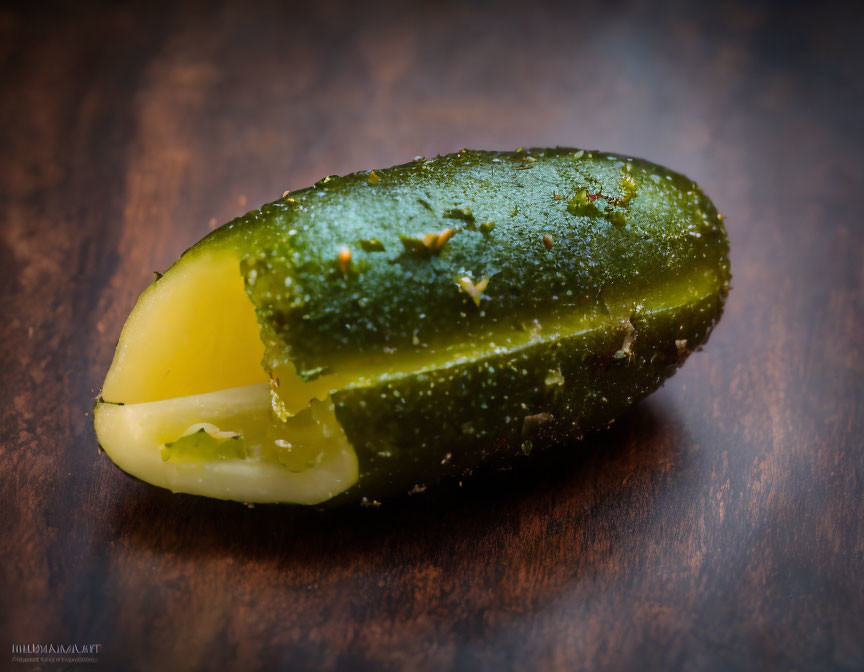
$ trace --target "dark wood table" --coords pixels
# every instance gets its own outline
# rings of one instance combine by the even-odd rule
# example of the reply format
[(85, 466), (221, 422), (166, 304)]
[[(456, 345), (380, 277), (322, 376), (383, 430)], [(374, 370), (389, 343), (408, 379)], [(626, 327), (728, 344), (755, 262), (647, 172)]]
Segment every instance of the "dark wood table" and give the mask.
[[(864, 106), (861, 6), (729, 2), (696, 10), (686, 3), (562, 5), (328, 2), (300, 6), (180, 3), (25, 5), (0, 9), (1, 276), (0, 643), (7, 654), (14, 643), (101, 643), (97, 669), (321, 669), (864, 670)], [(215, 225), (328, 174), (385, 166), (458, 149), (557, 145), (593, 147), (647, 157), (694, 177), (727, 217), (734, 281), (726, 312), (710, 341), (665, 387), (600, 436), (517, 466), (373, 510), (313, 511), (233, 504), (171, 494), (125, 476), (96, 447), (91, 410), (124, 319), (150, 278)]]

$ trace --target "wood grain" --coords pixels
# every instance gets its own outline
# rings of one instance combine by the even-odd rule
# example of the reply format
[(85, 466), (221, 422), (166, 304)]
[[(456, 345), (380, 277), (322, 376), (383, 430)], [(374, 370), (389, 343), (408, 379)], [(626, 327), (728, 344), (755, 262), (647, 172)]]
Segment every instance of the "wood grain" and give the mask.
[[(9, 7), (0, 10), (0, 243), (0, 372), (0, 540), (0, 643), (102, 642), (99, 669), (520, 669), (864, 670), (864, 230), (860, 200), (864, 182), (864, 93), (860, 6), (808, 7), (805, 3), (637, 4), (310, 3), (306, 5), (179, 2)], [(556, 145), (597, 147), (646, 157), (696, 178), (725, 215), (731, 237), (734, 284), (725, 315), (710, 341), (665, 387), (604, 433), (564, 450), (377, 510), (317, 512), (229, 504), (167, 493), (125, 476), (97, 451), (90, 411), (125, 317), (150, 277), (218, 223), (328, 174), (384, 166), (455, 149)]]

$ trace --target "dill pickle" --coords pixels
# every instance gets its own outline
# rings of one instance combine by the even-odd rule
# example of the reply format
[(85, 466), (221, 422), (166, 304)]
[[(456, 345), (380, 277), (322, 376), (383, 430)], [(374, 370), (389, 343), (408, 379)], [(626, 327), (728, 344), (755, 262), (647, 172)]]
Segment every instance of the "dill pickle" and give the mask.
[[(501, 152), (465, 151), (385, 169), (328, 178), (226, 224), (193, 247), (144, 294), (127, 322), (97, 409), (97, 432), (104, 448), (125, 470), (162, 487), (229, 499), (316, 504), (360, 499), (369, 502), (431, 485), (447, 475), (463, 476), (486, 461), (516, 458), (551, 443), (570, 441), (609, 423), (631, 404), (655, 389), (706, 339), (720, 315), (730, 282), (727, 239), (720, 214), (692, 180), (657, 165), (616, 154), (558, 148)], [(151, 460), (202, 423), (243, 438), (244, 452), (209, 449), (220, 464), (199, 455), (181, 459), (203, 441), (185, 440), (176, 460)], [(142, 431), (143, 422), (156, 427), (162, 417), (172, 419), (163, 430)]]

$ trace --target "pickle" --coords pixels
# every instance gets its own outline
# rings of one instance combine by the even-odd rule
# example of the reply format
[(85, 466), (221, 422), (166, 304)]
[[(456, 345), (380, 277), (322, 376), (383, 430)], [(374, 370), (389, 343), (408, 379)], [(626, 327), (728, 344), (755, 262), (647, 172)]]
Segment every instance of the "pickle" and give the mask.
[(626, 156), (565, 148), (501, 152), (465, 151), (385, 169), (327, 178), (224, 225), (189, 250), (142, 294), (123, 330), (96, 409), (96, 431), (102, 447), (120, 467), (143, 480), (172, 490), (248, 502), (287, 502), (312, 505), (353, 500), (373, 504), (391, 495), (422, 490), (448, 476), (463, 477), (483, 463), (518, 459), (552, 443), (570, 443), (603, 426), (662, 383), (706, 339), (721, 314), (730, 281), (727, 238), (720, 214), (692, 180), (662, 167)]

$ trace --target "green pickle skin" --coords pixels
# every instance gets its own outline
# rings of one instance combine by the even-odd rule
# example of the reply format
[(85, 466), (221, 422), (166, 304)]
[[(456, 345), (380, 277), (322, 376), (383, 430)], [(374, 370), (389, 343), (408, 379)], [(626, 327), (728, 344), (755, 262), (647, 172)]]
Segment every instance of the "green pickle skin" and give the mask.
[[(495, 152), (466, 150), (385, 169), (327, 178), (230, 222), (195, 247), (229, 245), (242, 252), (241, 271), (262, 327), (268, 370), (290, 360), (306, 380), (364, 361), (385, 362), (408, 356), (417, 362), (427, 355), (436, 365), (359, 378), (347, 387), (330, 392), (336, 414), (360, 461), (360, 481), (332, 501), (380, 499), (452, 476), (461, 477), (483, 463), (525, 454), (545, 445), (570, 441), (607, 425), (633, 403), (659, 387), (707, 337), (720, 316), (730, 283), (727, 234), (714, 205), (690, 179), (649, 162), (619, 155), (566, 148)], [(465, 278), (483, 290), (474, 297), (459, 283)], [(450, 229), (440, 248), (423, 242)], [(537, 326), (539, 336), (529, 344), (525, 338)], [(555, 328), (577, 320), (579, 328)]]

